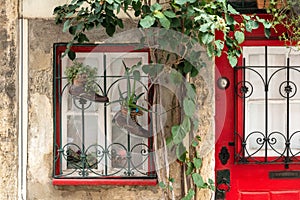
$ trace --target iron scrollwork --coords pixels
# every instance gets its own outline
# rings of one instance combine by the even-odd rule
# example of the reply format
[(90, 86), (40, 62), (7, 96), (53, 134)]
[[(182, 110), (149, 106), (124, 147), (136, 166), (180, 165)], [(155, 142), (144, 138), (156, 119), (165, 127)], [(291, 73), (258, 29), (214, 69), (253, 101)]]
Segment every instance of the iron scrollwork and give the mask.
[[(297, 82), (290, 77), (300, 76), (300, 66), (289, 66), (289, 58), (287, 61), (287, 66), (247, 66), (237, 67), (235, 70), (235, 97), (237, 104), (241, 106), (235, 109), (235, 161), (239, 163), (283, 163), (286, 168), (288, 168), (289, 164), (300, 163), (300, 152), (299, 147), (300, 129), (291, 128), (291, 123), (296, 121), (291, 121), (291, 112), (294, 112), (291, 108), (291, 103), (295, 97), (299, 98), (297, 86)], [(262, 115), (260, 123), (262, 128), (251, 126), (251, 131), (247, 128), (250, 118), (247, 118), (252, 110), (246, 110), (249, 105), (249, 102), (255, 102), (256, 98), (260, 100), (263, 109), (257, 114)], [(271, 116), (275, 114), (282, 119), (281, 121), (285, 127), (284, 131), (272, 130), (270, 127)], [(274, 113), (270, 114), (270, 102), (274, 102), (279, 100), (284, 105), (282, 113)], [(249, 73), (253, 77), (255, 77), (255, 84), (251, 81)], [(277, 88), (279, 93), (275, 94)], [(255, 92), (261, 92), (256, 95)], [(269, 97), (273, 94), (272, 99)], [(281, 83), (277, 81), (281, 79)]]
[[(134, 176), (137, 177), (155, 177), (153, 162), (153, 148), (151, 143), (148, 138), (144, 139), (137, 139), (138, 136), (134, 136), (127, 130), (120, 130), (122, 133), (126, 141), (124, 145), (122, 142), (117, 142), (110, 138), (110, 140), (106, 134), (100, 136), (103, 137), (103, 142), (100, 143), (96, 140), (94, 144), (89, 144), (85, 140), (90, 135), (97, 135), (100, 133), (90, 132), (86, 126), (87, 116), (91, 115), (91, 110), (95, 109), (98, 113), (98, 103), (78, 96), (74, 96), (70, 94), (66, 94), (69, 84), (67, 84), (63, 87), (59, 98), (61, 103), (64, 95), (67, 95), (68, 103), (72, 105), (76, 112), (73, 117), (79, 120), (77, 134), (81, 141), (74, 142), (70, 141), (62, 142), (62, 140), (55, 144), (54, 170), (56, 178), (63, 178), (71, 176), (83, 178), (112, 176), (117, 175), (117, 176), (130, 177)], [(100, 92), (107, 97), (107, 94), (117, 82), (125, 79), (117, 75), (113, 80), (114, 80), (107, 90), (103, 89), (97, 84)], [(103, 115), (104, 123), (108, 121), (106, 115), (110, 114), (107, 108), (106, 102), (102, 103), (104, 108)], [(147, 86), (140, 83), (145, 90)], [(108, 130), (106, 125), (105, 127), (104, 133)]]

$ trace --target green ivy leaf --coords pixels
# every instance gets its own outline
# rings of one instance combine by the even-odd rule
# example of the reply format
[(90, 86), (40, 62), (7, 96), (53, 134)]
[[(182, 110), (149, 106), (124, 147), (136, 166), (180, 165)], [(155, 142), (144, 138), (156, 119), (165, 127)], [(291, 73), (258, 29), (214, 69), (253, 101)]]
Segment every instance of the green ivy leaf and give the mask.
[(196, 105), (195, 104), (191, 99), (187, 98), (185, 98), (183, 102), (184, 111), (185, 113), (188, 117), (192, 117), (193, 116), (196, 109)]
[(188, 162), (187, 165), (186, 175), (188, 175), (192, 174), (193, 170), (194, 170), (194, 166), (192, 162)]
[(156, 19), (152, 16), (148, 15), (146, 17), (140, 20), (140, 25), (144, 28), (149, 28), (154, 24), (155, 20)]
[(153, 13), (153, 16), (159, 19), (162, 18), (164, 18), (165, 17), (163, 13), (159, 11), (157, 11)]
[(166, 138), (166, 145), (168, 146), (173, 144), (173, 140), (172, 136), (170, 136)]
[(186, 61), (184, 63), (183, 72), (187, 74), (188, 73), (192, 70), (193, 66), (190, 62)]
[(236, 57), (231, 55), (226, 56), (228, 57), (229, 62), (232, 67), (235, 67), (236, 66), (238, 61)]
[(205, 184), (201, 175), (197, 173), (193, 173), (195, 174), (192, 174), (192, 178), (195, 184), (198, 188), (204, 188)]
[(203, 32), (203, 33), (207, 32), (211, 30), (212, 22), (207, 22), (209, 23), (202, 24), (200, 27), (199, 31)]
[(194, 158), (193, 161), (194, 165), (196, 169), (200, 169), (200, 168), (202, 165), (202, 159), (198, 158)]
[(76, 34), (77, 26), (70, 26), (69, 28), (69, 32), (71, 35), (75, 35)]
[(217, 51), (221, 53), (224, 48), (224, 42), (220, 40), (216, 40), (215, 42), (216, 48)]
[[(190, 121), (188, 120), (184, 120), (182, 124), (180, 125), (176, 125), (172, 127), (171, 131), (173, 139), (174, 144), (178, 144), (181, 143), (186, 136), (186, 135), (190, 130)], [(189, 118), (184, 118), (187, 119)]]
[(238, 14), (240, 13), (236, 11), (231, 5), (232, 4), (228, 4), (228, 8), (227, 8), (230, 13), (233, 14)]
[(163, 189), (167, 188), (166, 187), (165, 183), (162, 181), (160, 182), (159, 183), (159, 187)]
[(197, 68), (193, 67), (191, 71), (190, 75), (192, 78), (197, 76), (199, 72), (199, 70)]
[(271, 33), (270, 29), (266, 28), (264, 28), (264, 33), (267, 38), (269, 38), (271, 34)]
[(114, 32), (115, 34), (116, 27), (112, 24), (108, 24), (106, 27), (106, 32), (109, 36), (113, 36)]
[(82, 43), (90, 41), (89, 40), (85, 34), (83, 33), (79, 33), (78, 35), (78, 39), (77, 39), (79, 43)]
[(156, 4), (151, 5), (150, 9), (152, 12), (157, 11), (158, 11), (162, 10), (162, 6), (158, 3), (154, 3)]
[(252, 32), (253, 26), (252, 27), (253, 22), (252, 24), (253, 21), (247, 21), (245, 24), (246, 31), (248, 32)]
[(188, 2), (186, 1), (188, 0), (175, 0), (175, 4), (182, 5)]
[(253, 29), (258, 29), (259, 27), (259, 23), (256, 21), (252, 21), (252, 25)]
[(199, 120), (196, 118), (194, 118), (193, 121), (193, 130), (196, 132), (198, 130), (199, 126)]
[(168, 180), (172, 183), (176, 182), (175, 181), (175, 179), (170, 177)]
[(213, 180), (209, 178), (208, 181), (210, 189), (214, 191), (215, 189), (214, 181)]
[(74, 60), (76, 57), (76, 53), (74, 51), (70, 50), (68, 52), (68, 57), (72, 60)]
[(169, 29), (170, 27), (171, 22), (164, 16), (161, 18), (159, 18), (159, 20), (161, 24), (164, 28)]
[(176, 150), (176, 154), (179, 161), (184, 162), (185, 162), (186, 158), (186, 154), (187, 152), (185, 146), (184, 147), (183, 143), (181, 143), (177, 145)]
[(227, 14), (225, 14), (226, 23), (229, 25), (234, 25), (236, 23), (234, 19), (231, 15)]
[(180, 200), (192, 200), (193, 196), (194, 198), (195, 192), (193, 189), (189, 189), (188, 194), (183, 198)]
[(189, 133), (191, 129), (191, 122), (189, 117), (185, 117), (181, 125), (183, 129), (186, 133)]
[(204, 45), (205, 43), (206, 45), (210, 43), (214, 40), (215, 36), (213, 34), (209, 33), (204, 33), (201, 38), (201, 39)]
[(69, 28), (71, 24), (71, 22), (68, 18), (67, 22), (66, 20), (63, 27), (63, 32), (66, 32)]
[(234, 34), (236, 41), (237, 39), (238, 44), (240, 44), (244, 42), (245, 38), (245, 37), (244, 33), (240, 31), (236, 31)]
[(214, 45), (212, 43), (208, 43), (210, 44), (207, 44), (207, 54), (210, 58), (213, 57), (214, 53)]
[(166, 17), (171, 18), (176, 18), (177, 17), (175, 13), (172, 11), (166, 10), (168, 11), (164, 11), (163, 13)]
[(199, 141), (193, 140), (192, 142), (192, 146), (195, 147), (197, 147), (199, 143)]

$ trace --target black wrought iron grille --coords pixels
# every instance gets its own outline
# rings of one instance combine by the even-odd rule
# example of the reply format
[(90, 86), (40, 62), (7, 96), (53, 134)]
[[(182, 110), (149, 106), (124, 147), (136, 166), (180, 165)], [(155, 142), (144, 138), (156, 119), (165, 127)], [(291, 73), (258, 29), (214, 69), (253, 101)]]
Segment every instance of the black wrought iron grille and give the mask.
[[(148, 138), (142, 138), (130, 133), (130, 131), (118, 127), (115, 122), (115, 114), (120, 108), (118, 103), (112, 102), (118, 100), (120, 85), (126, 85), (128, 80), (121, 75), (107, 75), (104, 69), (104, 74), (97, 77), (97, 85), (99, 94), (110, 97), (110, 103), (93, 102), (87, 99), (69, 94), (69, 90), (70, 84), (66, 82), (66, 77), (59, 75), (55, 77), (54, 92), (55, 105), (56, 107), (54, 116), (56, 116), (55, 123), (56, 128), (59, 127), (54, 134), (54, 178), (66, 178), (70, 177), (83, 178), (119, 177), (124, 178), (137, 177), (148, 178), (155, 178), (156, 176), (154, 165), (153, 146), (151, 124), (148, 113), (144, 113), (144, 118), (149, 124), (145, 125), (150, 134)], [(144, 92), (144, 96), (148, 94), (147, 77), (141, 77), (141, 80), (136, 83), (136, 88)], [(135, 78), (130, 77), (130, 82)]]
[(269, 65), (268, 60), (268, 47), (264, 47), (264, 62), (263, 66), (241, 66), (235, 68), (235, 121), (235, 161), (238, 163), (262, 163), (266, 164), (275, 163), (283, 163), (287, 168), (289, 164), (300, 163), (300, 122), (300, 95), (298, 89), (300, 82), (300, 66), (290, 66), (290, 58), (286, 58), (286, 66), (281, 66)]

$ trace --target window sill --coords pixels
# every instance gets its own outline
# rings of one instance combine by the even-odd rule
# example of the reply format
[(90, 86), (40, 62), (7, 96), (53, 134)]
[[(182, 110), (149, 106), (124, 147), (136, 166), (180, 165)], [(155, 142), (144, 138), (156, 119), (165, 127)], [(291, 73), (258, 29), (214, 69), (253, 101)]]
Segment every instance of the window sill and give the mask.
[(157, 179), (53, 179), (52, 182), (53, 185), (58, 186), (89, 186), (108, 185), (120, 185), (139, 186), (153, 186), (157, 185)]

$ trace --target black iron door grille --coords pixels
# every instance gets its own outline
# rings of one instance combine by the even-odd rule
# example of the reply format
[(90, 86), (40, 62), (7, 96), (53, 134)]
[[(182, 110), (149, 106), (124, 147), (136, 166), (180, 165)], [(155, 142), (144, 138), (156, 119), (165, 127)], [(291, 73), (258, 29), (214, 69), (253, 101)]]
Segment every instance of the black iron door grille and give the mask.
[(265, 46), (265, 61), (264, 66), (244, 66), (236, 67), (234, 79), (235, 85), (235, 109), (234, 113), (235, 119), (235, 162), (244, 164), (249, 163), (260, 163), (264, 164), (273, 163), (283, 163), (287, 169), (289, 164), (300, 163), (299, 155), (300, 153), (300, 123), (297, 122), (298, 110), (300, 106), (300, 97), (298, 88), (300, 73), (300, 66), (290, 66), (290, 58), (286, 58), (286, 66), (268, 66), (268, 48)]

